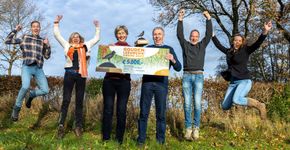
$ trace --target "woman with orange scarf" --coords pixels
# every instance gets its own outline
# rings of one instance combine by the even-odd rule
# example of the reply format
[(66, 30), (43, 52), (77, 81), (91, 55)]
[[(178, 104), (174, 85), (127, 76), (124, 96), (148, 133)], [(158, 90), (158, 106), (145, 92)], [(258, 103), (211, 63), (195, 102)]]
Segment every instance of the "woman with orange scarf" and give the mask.
[(82, 136), (83, 112), (83, 103), (86, 80), (88, 74), (87, 67), (90, 56), (90, 50), (99, 40), (100, 27), (98, 21), (94, 21), (94, 23), (96, 30), (94, 38), (89, 41), (85, 42), (83, 37), (77, 32), (73, 32), (70, 36), (68, 41), (65, 40), (60, 33), (59, 27), (59, 23), (63, 16), (58, 15), (54, 22), (54, 35), (56, 39), (64, 49), (66, 61), (65, 68), (64, 82), (63, 89), (63, 100), (60, 114), (58, 132), (58, 138), (63, 138), (65, 133), (64, 124), (71, 98), (72, 91), (75, 84), (76, 101), (75, 99), (75, 112), (76, 124), (75, 133), (78, 138)]

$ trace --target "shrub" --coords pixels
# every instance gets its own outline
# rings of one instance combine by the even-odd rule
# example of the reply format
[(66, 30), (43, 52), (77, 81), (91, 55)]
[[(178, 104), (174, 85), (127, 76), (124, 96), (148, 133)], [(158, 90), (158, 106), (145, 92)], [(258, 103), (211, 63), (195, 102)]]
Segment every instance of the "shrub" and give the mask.
[(93, 97), (99, 94), (101, 94), (102, 90), (102, 87), (103, 79), (100, 79), (92, 78), (88, 80), (86, 87), (86, 94), (87, 92), (88, 96)]
[(290, 122), (289, 116), (290, 98), (290, 85), (289, 83), (284, 87), (284, 91), (279, 93), (280, 92), (275, 91), (271, 100), (269, 104), (268, 105), (268, 114), (271, 120), (274, 120), (279, 119), (283, 120), (287, 122)]

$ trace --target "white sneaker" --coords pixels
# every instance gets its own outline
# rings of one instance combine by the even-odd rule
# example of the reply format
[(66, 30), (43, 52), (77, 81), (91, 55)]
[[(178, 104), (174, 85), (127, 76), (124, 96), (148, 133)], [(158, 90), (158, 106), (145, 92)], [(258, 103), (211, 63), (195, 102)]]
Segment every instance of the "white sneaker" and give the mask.
[(194, 128), (193, 135), (193, 137), (196, 141), (199, 137), (199, 128)]
[(187, 140), (192, 140), (191, 133), (192, 135), (192, 128), (187, 128), (186, 131), (184, 138)]

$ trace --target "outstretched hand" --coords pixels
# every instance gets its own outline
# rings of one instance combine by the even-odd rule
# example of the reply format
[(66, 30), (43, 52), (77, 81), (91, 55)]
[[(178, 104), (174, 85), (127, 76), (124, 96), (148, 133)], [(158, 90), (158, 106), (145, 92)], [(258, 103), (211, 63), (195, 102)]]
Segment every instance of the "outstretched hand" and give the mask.
[(22, 29), (22, 25), (18, 24), (15, 29), (15, 30), (20, 31)]
[(268, 31), (272, 28), (272, 22), (270, 21), (264, 24), (264, 28), (267, 32)]
[(59, 23), (60, 21), (63, 17), (62, 15), (57, 15), (55, 19), (54, 23)]
[(185, 11), (184, 9), (181, 9), (178, 14), (178, 20), (181, 21), (182, 21), (184, 17)]
[(48, 38), (45, 38), (43, 41), (44, 44), (49, 45), (49, 41)]
[(98, 20), (94, 20), (93, 22), (95, 26), (96, 27), (100, 27), (100, 24)]
[(269, 31), (272, 27), (272, 22), (270, 21), (265, 23), (264, 24), (264, 32), (262, 33), (267, 34), (268, 34)]
[(207, 19), (208, 20), (212, 19), (211, 18), (211, 17), (208, 11), (204, 11), (203, 14)]

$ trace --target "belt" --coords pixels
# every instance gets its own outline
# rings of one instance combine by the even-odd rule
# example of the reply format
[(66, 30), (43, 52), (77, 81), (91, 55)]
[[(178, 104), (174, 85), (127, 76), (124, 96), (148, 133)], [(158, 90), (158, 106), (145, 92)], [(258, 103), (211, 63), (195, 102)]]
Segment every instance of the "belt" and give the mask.
[(193, 74), (203, 74), (203, 71), (184, 71), (184, 73)]
[(79, 74), (79, 70), (69, 69), (65, 69), (66, 71), (67, 72)]

